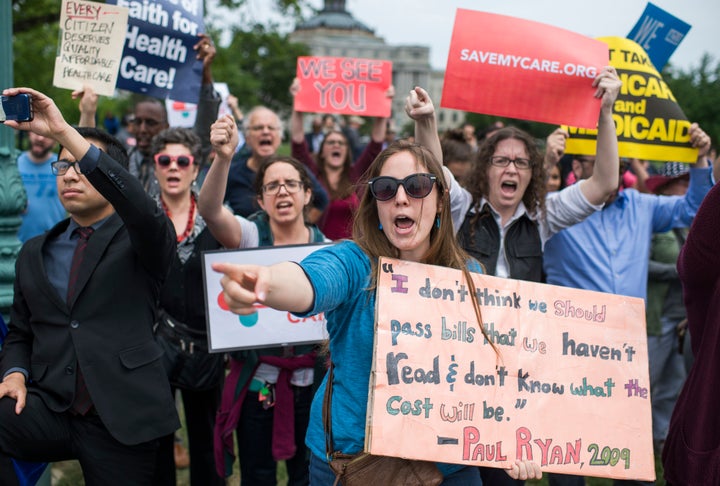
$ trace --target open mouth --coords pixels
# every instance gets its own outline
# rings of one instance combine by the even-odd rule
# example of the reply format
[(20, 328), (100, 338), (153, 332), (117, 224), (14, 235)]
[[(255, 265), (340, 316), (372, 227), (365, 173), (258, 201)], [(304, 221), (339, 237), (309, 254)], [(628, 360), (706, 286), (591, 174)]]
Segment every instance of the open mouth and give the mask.
[(277, 204), (275, 205), (276, 209), (281, 210), (292, 208), (293, 206), (292, 202), (288, 201), (284, 201)]
[(503, 193), (510, 194), (514, 194), (517, 190), (518, 185), (517, 182), (513, 181), (505, 181), (501, 183), (501, 189)]
[(332, 157), (341, 157), (341, 155), (342, 155), (340, 151), (332, 151), (331, 154)]
[(272, 141), (268, 139), (264, 139), (259, 141), (259, 146), (272, 146)]
[(399, 216), (394, 219), (394, 224), (398, 229), (402, 230), (406, 230), (410, 228), (415, 224), (414, 220), (406, 216)]

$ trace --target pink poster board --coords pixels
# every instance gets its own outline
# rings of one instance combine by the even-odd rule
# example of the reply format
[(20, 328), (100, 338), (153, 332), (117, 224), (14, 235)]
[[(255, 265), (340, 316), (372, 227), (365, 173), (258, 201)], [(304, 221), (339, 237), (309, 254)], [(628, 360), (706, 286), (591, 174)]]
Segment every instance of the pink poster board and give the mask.
[(299, 112), (333, 113), (363, 116), (389, 117), (391, 113), (391, 99), (386, 96), (386, 92), (392, 83), (392, 65), (390, 61), (341, 57), (305, 57), (298, 57), (296, 75), (300, 82), (300, 89), (294, 100), (294, 109)]
[(530, 459), (538, 463), (543, 471), (627, 479), (655, 480), (644, 304), (641, 299), (480, 275), (473, 275), (485, 328), (498, 350), (497, 355), (480, 330), (461, 271), (383, 258), (379, 266), (374, 370), (372, 374), (366, 447), (371, 453), (451, 463), (506, 467), (517, 459)]

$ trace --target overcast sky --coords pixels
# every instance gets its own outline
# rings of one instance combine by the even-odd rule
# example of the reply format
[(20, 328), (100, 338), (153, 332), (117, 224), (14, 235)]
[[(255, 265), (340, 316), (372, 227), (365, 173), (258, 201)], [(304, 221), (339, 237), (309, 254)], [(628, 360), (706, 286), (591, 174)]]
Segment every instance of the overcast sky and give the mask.
[[(597, 2), (581, 0), (346, 0), (346, 8), (355, 18), (371, 28), (390, 45), (406, 44), (430, 46), (430, 64), (437, 69), (445, 69), (456, 9), (461, 8), (496, 13), (546, 23), (592, 37), (615, 36), (626, 37), (641, 16), (647, 4), (647, 0), (604, 0)], [(652, 0), (653, 4), (691, 25), (690, 31), (669, 60), (671, 64), (685, 70), (698, 66), (703, 53), (709, 53), (716, 62), (720, 61), (720, 0)], [(255, 15), (264, 10), (265, 0), (251, 2)], [(323, 0), (311, 0), (312, 4), (319, 8), (323, 6)], [(508, 35), (523, 35), (520, 33), (508, 33)]]

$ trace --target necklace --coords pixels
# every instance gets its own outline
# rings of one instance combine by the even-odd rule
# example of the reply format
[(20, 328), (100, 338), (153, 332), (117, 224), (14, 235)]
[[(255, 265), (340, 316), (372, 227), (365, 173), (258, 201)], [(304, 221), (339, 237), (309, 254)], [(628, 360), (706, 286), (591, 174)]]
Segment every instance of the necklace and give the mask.
[[(177, 241), (178, 243), (184, 240), (191, 234), (194, 227), (195, 219), (196, 201), (194, 196), (191, 192), (190, 197), (191, 202), (190, 206), (188, 219), (185, 230), (182, 234), (177, 234)], [(162, 206), (168, 218), (172, 220), (171, 213), (167, 206), (162, 198), (161, 199)]]

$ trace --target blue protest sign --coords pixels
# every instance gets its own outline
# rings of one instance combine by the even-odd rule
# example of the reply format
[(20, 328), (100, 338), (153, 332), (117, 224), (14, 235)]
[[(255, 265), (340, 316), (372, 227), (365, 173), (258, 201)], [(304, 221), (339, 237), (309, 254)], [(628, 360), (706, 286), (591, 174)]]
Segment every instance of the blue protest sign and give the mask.
[(649, 2), (645, 10), (636, 24), (627, 37), (637, 43), (645, 50), (656, 69), (661, 71), (679, 44), (690, 30), (691, 26)]
[(203, 9), (202, 0), (110, 0), (106, 2), (129, 8), (128, 28), (118, 77), (117, 88), (131, 91), (162, 99), (168, 98), (197, 104), (200, 89), (202, 72), (202, 63), (196, 59), (193, 47), (198, 41), (197, 35), (204, 32)]

